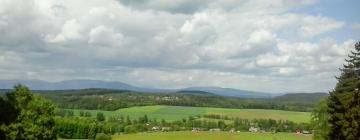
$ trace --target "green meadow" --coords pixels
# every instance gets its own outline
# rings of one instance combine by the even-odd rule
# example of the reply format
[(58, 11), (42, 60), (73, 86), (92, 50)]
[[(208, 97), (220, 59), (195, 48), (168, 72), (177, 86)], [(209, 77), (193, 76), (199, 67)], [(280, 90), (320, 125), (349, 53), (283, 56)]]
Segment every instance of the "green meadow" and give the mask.
[(283, 120), (287, 120), (300, 123), (301, 122), (310, 122), (310, 113), (306, 112), (285, 111), (279, 110), (254, 109), (232, 109), (220, 108), (198, 107), (194, 107), (172, 106), (167, 106), (158, 105), (154, 106), (150, 106), (134, 107), (116, 110), (116, 111), (87, 110), (74, 109), (74, 115), (79, 116), (81, 111), (86, 111), (91, 113), (94, 118), (97, 112), (102, 112), (106, 117), (115, 116), (124, 116), (124, 117), (128, 116), (131, 118), (136, 119), (145, 115), (145, 114), (150, 118), (157, 118), (158, 120), (163, 119), (170, 121), (180, 120), (184, 118), (188, 118), (190, 116), (201, 116), (207, 114), (215, 114), (232, 117), (237, 117), (245, 119), (266, 119)]
[(158, 132), (160, 133), (140, 133), (134, 134), (116, 135), (112, 137), (112, 139), (117, 140), (311, 140), (312, 136), (310, 135), (299, 135), (292, 133), (278, 133), (274, 134), (268, 133), (258, 133), (242, 132), (238, 133), (220, 132), (168, 132), (164, 133)]

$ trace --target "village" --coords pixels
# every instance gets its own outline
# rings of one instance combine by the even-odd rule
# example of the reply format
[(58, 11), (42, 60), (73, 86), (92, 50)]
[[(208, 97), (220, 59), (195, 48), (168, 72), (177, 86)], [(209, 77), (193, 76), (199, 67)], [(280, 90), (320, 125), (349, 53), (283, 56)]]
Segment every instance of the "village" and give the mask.
[[(191, 130), (191, 132), (203, 132), (207, 131), (212, 132), (223, 132), (226, 131), (219, 128), (213, 128), (206, 130), (205, 128), (193, 127)], [(171, 131), (171, 127), (164, 127), (158, 126), (154, 126), (150, 129), (153, 130), (149, 132), (166, 132)], [(276, 131), (266, 132), (268, 131), (262, 130), (258, 127), (255, 127), (253, 126), (248, 129), (248, 132), (257, 133), (276, 133)], [(297, 129), (295, 133), (295, 134), (300, 135), (310, 135), (313, 134), (309, 131), (305, 130)], [(239, 133), (243, 131), (237, 130), (235, 128), (231, 128), (231, 129), (227, 131), (230, 133)], [(179, 129), (186, 130), (186, 128), (184, 127), (183, 127)], [(148, 123), (147, 125), (149, 125)]]

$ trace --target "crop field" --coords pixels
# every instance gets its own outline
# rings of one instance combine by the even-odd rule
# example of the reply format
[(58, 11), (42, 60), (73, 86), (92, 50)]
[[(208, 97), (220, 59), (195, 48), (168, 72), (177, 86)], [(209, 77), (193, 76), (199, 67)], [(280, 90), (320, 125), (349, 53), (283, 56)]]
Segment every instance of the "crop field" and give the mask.
[[(135, 119), (142, 116), (146, 115), (150, 118), (164, 119), (168, 121), (180, 120), (184, 118), (188, 118), (190, 116), (201, 116), (207, 114), (215, 114), (227, 116), (232, 117), (237, 117), (245, 119), (268, 119), (283, 120), (287, 120), (295, 122), (310, 122), (310, 113), (306, 112), (283, 111), (279, 110), (252, 109), (233, 109), (219, 108), (197, 107), (170, 106), (164, 106), (158, 105), (156, 106), (152, 106), (134, 107), (116, 110), (117, 111), (111, 111), (89, 110), (82, 110), (83, 111), (91, 112), (93, 117), (95, 117), (97, 112), (102, 112), (106, 117), (113, 116), (124, 116), (124, 117), (128, 116)], [(74, 110), (74, 114), (78, 116), (81, 110), (75, 109)]]
[(163, 133), (159, 132), (161, 133), (142, 133), (134, 134), (116, 135), (112, 137), (115, 140), (311, 140), (312, 136), (310, 135), (299, 135), (291, 133), (278, 133), (274, 134), (268, 133), (258, 133), (242, 132), (238, 133), (220, 132), (167, 132)]

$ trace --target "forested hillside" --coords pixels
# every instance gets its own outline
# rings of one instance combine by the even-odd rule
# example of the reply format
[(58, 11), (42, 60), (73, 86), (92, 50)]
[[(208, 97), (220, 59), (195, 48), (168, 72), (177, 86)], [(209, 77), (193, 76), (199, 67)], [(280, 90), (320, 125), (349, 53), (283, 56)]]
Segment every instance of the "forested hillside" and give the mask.
[(185, 106), (204, 107), (242, 108), (255, 109), (276, 109), (281, 110), (304, 111), (311, 111), (313, 106), (321, 99), (328, 95), (324, 93), (288, 94), (273, 98), (254, 99), (248, 98), (239, 98), (218, 96), (207, 92), (192, 91), (180, 92), (170, 94), (158, 93), (145, 93), (120, 90), (96, 89), (84, 89), (82, 90), (67, 90), (45, 91), (34, 91), (51, 100), (61, 108), (80, 109), (89, 109), (112, 110), (136, 106), (159, 105)]

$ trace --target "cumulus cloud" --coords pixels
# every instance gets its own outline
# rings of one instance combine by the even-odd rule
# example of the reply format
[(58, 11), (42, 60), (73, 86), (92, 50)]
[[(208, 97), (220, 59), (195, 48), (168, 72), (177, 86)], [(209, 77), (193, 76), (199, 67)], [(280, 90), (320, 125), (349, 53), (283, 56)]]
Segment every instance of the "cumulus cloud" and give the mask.
[(292, 67), (283, 67), (279, 69), (279, 74), (287, 76), (296, 74), (297, 73), (297, 69)]
[(318, 16), (307, 16), (302, 19), (302, 24), (298, 31), (300, 35), (300, 36), (310, 38), (320, 34), (335, 30), (336, 29), (341, 28), (344, 24), (344, 22), (334, 20), (326, 17)]
[(84, 36), (82, 35), (81, 34), (81, 26), (75, 19), (71, 19), (71, 20), (66, 21), (61, 29), (61, 32), (53, 36), (49, 34), (46, 38), (48, 42), (55, 43), (67, 42), (68, 41), (80, 39)]
[(114, 32), (114, 30), (101, 25), (92, 29), (91, 30), (89, 34), (89, 39), (88, 43), (91, 45), (96, 46), (110, 46), (110, 47), (114, 45), (121, 45), (123, 41), (124, 35), (118, 32), (119, 33)]
[(282, 66), (288, 64), (290, 56), (289, 55), (277, 56), (273, 54), (267, 54), (263, 55), (259, 55), (256, 61), (256, 64), (261, 67), (267, 67)]
[(195, 1), (191, 0), (175, 0), (171, 1), (163, 0), (154, 0), (150, 1), (146, 0), (139, 0), (135, 1), (131, 0), (118, 0), (123, 4), (129, 6), (136, 9), (152, 9), (164, 11), (167, 11), (175, 13), (192, 13), (201, 9), (205, 9), (207, 6), (207, 4), (214, 0), (199, 0)]
[[(337, 74), (337, 67), (341, 66), (348, 51), (353, 44), (354, 40), (341, 41), (335, 40), (336, 36), (328, 34), (342, 29), (346, 25), (344, 21), (340, 21), (320, 14), (314, 15), (298, 12), (293, 12), (292, 9), (310, 6), (316, 4), (316, 0), (299, 1), (295, 0), (277, 0), (273, 1), (255, 0), (250, 1), (242, 0), (227, 0), (223, 1), (207, 0), (178, 0), (172, 1), (162, 0), (140, 1), (120, 0), (63, 1), (49, 0), (5, 0), (0, 2), (0, 61), (0, 77), (7, 79), (40, 79), (54, 81), (69, 79), (91, 79), (125, 81), (135, 85), (169, 88), (192, 86), (218, 86), (240, 88), (252, 90), (291, 91), (323, 91), (334, 85), (333, 75)], [(316, 80), (321, 78), (331, 81), (326, 84), (322, 81)], [(296, 82), (305, 84), (301, 88)], [(307, 79), (315, 83), (306, 83)], [(284, 85), (279, 87), (275, 89), (276, 85)], [(288, 82), (294, 80), (294, 83)]]

